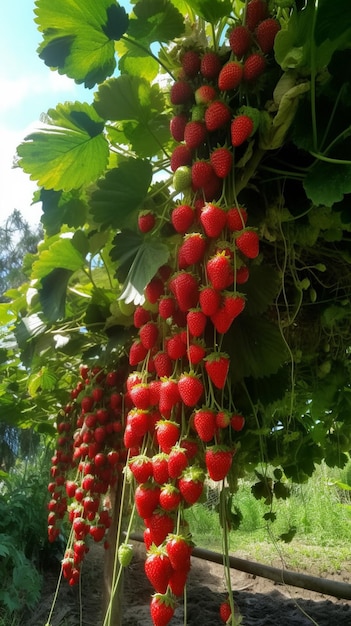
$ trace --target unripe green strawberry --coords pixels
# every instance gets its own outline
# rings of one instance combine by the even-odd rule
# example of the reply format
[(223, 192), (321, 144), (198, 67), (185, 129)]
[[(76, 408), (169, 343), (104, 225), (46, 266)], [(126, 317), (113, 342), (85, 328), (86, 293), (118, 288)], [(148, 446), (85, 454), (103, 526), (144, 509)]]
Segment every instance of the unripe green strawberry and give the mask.
[(231, 113), (229, 107), (225, 103), (220, 100), (217, 100), (211, 103), (210, 103), (205, 113), (205, 124), (208, 131), (212, 132), (220, 129), (226, 126), (230, 121), (231, 117)]
[(184, 81), (177, 81), (172, 85), (170, 93), (170, 100), (173, 105), (178, 105), (185, 104), (191, 101), (194, 97), (193, 90), (191, 86), (188, 82)]
[(199, 73), (200, 69), (201, 61), (199, 53), (194, 50), (188, 50), (181, 56), (181, 62), (184, 73), (188, 78), (193, 78)]
[(130, 563), (132, 559), (133, 555), (133, 545), (124, 543), (119, 546), (118, 551), (118, 558), (119, 562), (122, 567), (127, 567)]
[(170, 161), (170, 166), (172, 171), (175, 172), (181, 167), (190, 165), (192, 161), (192, 152), (187, 146), (183, 145), (179, 145), (173, 150)]
[(193, 106), (191, 110), (191, 119), (192, 121), (203, 122), (206, 108), (205, 105), (201, 104), (196, 104), (198, 105)]
[(191, 186), (192, 178), (191, 168), (187, 166), (178, 167), (173, 176), (173, 186), (176, 192), (180, 192), (184, 191)]
[(203, 77), (209, 80), (213, 80), (217, 78), (222, 67), (222, 63), (220, 58), (217, 53), (210, 51), (203, 55), (201, 62), (200, 71)]
[(229, 42), (231, 49), (237, 58), (242, 58), (248, 51), (250, 47), (251, 43), (251, 34), (247, 27), (242, 25), (238, 25), (231, 30), (229, 34)]
[(233, 147), (238, 147), (244, 143), (252, 134), (254, 129), (254, 125), (252, 120), (249, 116), (245, 115), (239, 115), (231, 122), (231, 139)]
[(254, 53), (247, 57), (244, 63), (243, 74), (243, 80), (246, 82), (251, 83), (257, 80), (262, 75), (266, 68), (266, 61), (264, 57), (258, 53)]
[(207, 105), (211, 102), (215, 100), (217, 96), (217, 91), (213, 86), (209, 85), (201, 85), (195, 92), (195, 101), (197, 105)]
[(218, 79), (218, 86), (221, 91), (229, 91), (237, 88), (241, 82), (243, 75), (243, 68), (242, 64), (236, 61), (228, 61), (223, 67), (220, 72)]
[(280, 29), (280, 24), (276, 19), (272, 18), (267, 18), (258, 24), (255, 33), (256, 40), (262, 51), (265, 54), (269, 53), (272, 49), (274, 45), (274, 41), (276, 36)]

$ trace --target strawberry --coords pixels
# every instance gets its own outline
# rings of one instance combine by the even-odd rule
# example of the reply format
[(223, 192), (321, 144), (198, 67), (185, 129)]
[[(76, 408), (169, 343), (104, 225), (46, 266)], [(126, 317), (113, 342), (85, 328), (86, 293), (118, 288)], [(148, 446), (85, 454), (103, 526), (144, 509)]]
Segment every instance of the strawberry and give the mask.
[(156, 485), (153, 485), (149, 482), (138, 485), (135, 490), (134, 499), (136, 508), (138, 515), (142, 518), (150, 518), (150, 517), (158, 505), (159, 503), (160, 488)]
[(169, 533), (172, 533), (174, 529), (174, 520), (171, 516), (166, 513), (161, 511), (159, 512), (155, 511), (150, 517), (145, 519), (145, 524), (150, 530), (150, 536), (152, 541), (156, 546), (160, 546), (164, 541)]
[(188, 572), (190, 568), (190, 560), (192, 549), (192, 547), (189, 539), (180, 534), (170, 534), (166, 539), (166, 544), (165, 548), (170, 560), (171, 565), (174, 571), (181, 570), (185, 570)]
[(195, 100), (196, 104), (201, 105), (207, 105), (211, 102), (217, 97), (217, 93), (215, 89), (215, 88), (210, 85), (201, 85), (195, 92)]
[(234, 118), (231, 124), (231, 139), (233, 147), (238, 147), (244, 143), (251, 135), (254, 129), (254, 124), (252, 120), (249, 116), (245, 115), (239, 115)]
[(199, 301), (200, 307), (203, 312), (206, 316), (210, 316), (214, 314), (220, 306), (221, 300), (221, 296), (220, 292), (215, 289), (212, 286), (202, 287), (199, 294)]
[[(128, 412), (127, 417), (127, 424), (132, 430), (133, 434), (137, 437), (141, 438), (148, 432), (149, 428), (149, 412), (145, 410), (139, 409), (133, 409)], [(132, 447), (131, 445), (127, 447)]]
[(248, 281), (249, 275), (249, 270), (247, 266), (243, 265), (237, 269), (236, 272), (235, 279), (237, 284), (244, 284)]
[(162, 452), (169, 454), (172, 448), (177, 442), (179, 438), (180, 432), (179, 426), (176, 422), (169, 420), (160, 420), (156, 426), (156, 438)]
[(190, 343), (187, 349), (187, 357), (189, 362), (191, 366), (199, 364), (202, 361), (206, 354), (206, 351), (202, 343), (194, 341)]
[(243, 68), (242, 64), (237, 61), (229, 61), (222, 68), (218, 77), (218, 86), (221, 91), (229, 91), (237, 88), (242, 80), (243, 74)]
[(186, 353), (186, 344), (184, 343), (180, 334), (177, 334), (172, 337), (166, 340), (166, 351), (169, 357), (172, 361), (176, 361), (178, 359), (182, 358)]
[(136, 481), (140, 484), (148, 482), (153, 475), (153, 471), (152, 462), (146, 455), (139, 455), (132, 458), (129, 462), (129, 467)]
[(189, 150), (193, 150), (198, 148), (205, 143), (206, 139), (206, 128), (204, 123), (200, 121), (189, 121), (186, 125), (184, 132), (184, 138), (185, 144)]
[(268, 11), (266, 0), (252, 0), (247, 4), (246, 17), (246, 26), (250, 31), (254, 31), (259, 22), (260, 22), (266, 18)]
[(192, 180), (191, 172), (191, 168), (185, 165), (181, 165), (183, 166), (178, 167), (174, 173), (173, 178), (173, 186), (176, 192), (183, 192), (190, 188)]
[(191, 165), (192, 159), (192, 153), (186, 145), (179, 145), (173, 150), (170, 161), (170, 166), (172, 171), (175, 172), (179, 167)]
[(230, 122), (231, 116), (231, 112), (229, 108), (222, 100), (216, 100), (211, 102), (206, 110), (205, 115), (205, 124), (207, 131), (212, 132), (218, 130), (226, 126)]
[(178, 383), (178, 387), (181, 398), (183, 402), (186, 406), (192, 407), (196, 405), (203, 394), (204, 388), (202, 381), (192, 372), (181, 374)]
[(251, 43), (251, 34), (247, 27), (242, 25), (238, 25), (231, 30), (229, 34), (229, 44), (231, 49), (237, 58), (242, 58), (248, 51), (250, 47)]
[(205, 368), (208, 375), (212, 383), (219, 389), (223, 389), (228, 375), (230, 361), (229, 356), (225, 353), (218, 352), (214, 352), (207, 356), (205, 360)]
[(168, 454), (162, 452), (153, 456), (151, 460), (152, 464), (153, 474), (154, 480), (161, 485), (168, 482), (169, 478), (168, 469)]
[(171, 360), (167, 352), (163, 351), (159, 351), (154, 357), (154, 361), (155, 369), (156, 373), (159, 378), (166, 377), (170, 377), (172, 373), (173, 369), (173, 365)]
[(185, 234), (193, 224), (195, 215), (194, 210), (191, 206), (186, 204), (182, 204), (175, 207), (171, 214), (171, 221), (176, 232), (181, 234)]
[(191, 308), (197, 307), (199, 290), (198, 287), (198, 282), (194, 275), (185, 271), (180, 271), (172, 277), (169, 283), (169, 287), (176, 299), (180, 311), (186, 312)]
[(173, 511), (178, 508), (181, 501), (181, 495), (179, 490), (173, 485), (169, 483), (165, 483), (161, 488), (160, 497), (160, 507), (165, 511)]
[(150, 321), (143, 325), (139, 330), (139, 337), (141, 342), (145, 349), (150, 350), (154, 347), (158, 339), (159, 333), (158, 327), (154, 322)]
[(221, 621), (227, 624), (231, 616), (231, 609), (229, 601), (228, 600), (223, 602), (220, 605), (219, 610)]
[(144, 383), (140, 383), (133, 386), (130, 392), (130, 396), (132, 401), (137, 408), (144, 410), (149, 408), (150, 404), (150, 397), (149, 386)]
[(134, 312), (133, 319), (134, 327), (139, 328), (149, 321), (151, 320), (151, 315), (150, 311), (148, 311), (141, 306), (137, 306), (137, 307)]
[(211, 152), (210, 157), (210, 162), (212, 165), (215, 173), (219, 178), (223, 179), (227, 177), (230, 173), (232, 168), (233, 160), (233, 154), (228, 148), (224, 147), (219, 147)]
[(174, 297), (170, 295), (166, 295), (161, 297), (159, 303), (158, 312), (161, 318), (163, 319), (167, 319), (173, 316), (175, 312), (176, 309), (176, 305)]
[(172, 572), (172, 568), (170, 560), (165, 548), (152, 546), (148, 552), (144, 565), (145, 573), (148, 579), (156, 591), (160, 593), (165, 593), (168, 585), (169, 578)]
[(266, 62), (265, 58), (261, 55), (257, 53), (254, 53), (247, 57), (244, 63), (243, 74), (243, 80), (247, 82), (254, 82), (262, 75), (266, 68)]
[(211, 283), (213, 288), (219, 291), (226, 288), (232, 271), (232, 268), (229, 256), (224, 252), (217, 252), (214, 256), (210, 258), (206, 265), (206, 270), (208, 278)]
[(200, 220), (205, 232), (208, 237), (215, 238), (219, 237), (222, 230), (225, 227), (227, 219), (226, 212), (219, 206), (215, 204), (207, 202), (204, 206), (201, 212), (200, 216)]
[(239, 432), (242, 430), (245, 424), (245, 419), (242, 415), (238, 414), (233, 414), (230, 420), (230, 424), (234, 431)]
[(216, 415), (216, 427), (221, 429), (229, 427), (231, 415), (229, 411), (223, 410), (219, 411)]
[(153, 626), (167, 626), (171, 620), (174, 614), (175, 608), (175, 603), (173, 598), (171, 594), (158, 594), (153, 595), (151, 600), (150, 607), (150, 612)]
[(233, 320), (244, 310), (245, 306), (245, 300), (243, 296), (236, 294), (231, 292), (231, 293), (228, 292), (223, 294), (224, 298), (223, 303), (224, 308), (227, 313)]
[(130, 564), (132, 560), (133, 556), (133, 547), (131, 544), (123, 543), (118, 547), (118, 560), (121, 566), (124, 567), (128, 567)]
[(176, 81), (172, 86), (170, 92), (170, 100), (173, 105), (178, 105), (185, 104), (192, 101), (194, 96), (192, 87), (188, 82), (184, 81)]
[(243, 233), (239, 234), (235, 241), (237, 247), (247, 258), (253, 259), (257, 257), (259, 253), (259, 238), (258, 234), (254, 231), (250, 230), (245, 230)]
[(191, 177), (193, 189), (196, 190), (205, 187), (208, 183), (215, 175), (213, 168), (210, 162), (203, 160), (198, 160), (193, 163), (191, 170)]
[(188, 121), (188, 117), (183, 112), (182, 114), (176, 115), (170, 120), (170, 131), (173, 138), (178, 142), (184, 141), (184, 130), (186, 125)]
[(162, 409), (167, 411), (172, 409), (180, 400), (180, 396), (177, 381), (171, 378), (163, 378), (161, 381), (160, 393), (160, 397), (159, 406), (162, 413)]
[(130, 348), (129, 353), (129, 365), (134, 366), (144, 360), (148, 352), (148, 351), (144, 346), (139, 339), (138, 339), (133, 342), (133, 343)]
[(188, 504), (192, 505), (196, 503), (202, 495), (204, 483), (204, 473), (202, 469), (196, 465), (192, 465), (184, 470), (178, 482), (178, 487), (183, 498)]
[(209, 80), (215, 80), (220, 72), (222, 65), (221, 60), (217, 53), (213, 52), (214, 51), (209, 51), (203, 55), (201, 60), (200, 71), (203, 77)]
[(205, 462), (207, 469), (209, 475), (212, 480), (216, 481), (220, 481), (224, 479), (228, 474), (231, 467), (233, 456), (233, 450), (226, 446), (212, 446), (207, 448), (205, 452)]
[(138, 215), (138, 227), (141, 232), (145, 234), (146, 233), (150, 232), (154, 227), (156, 222), (156, 218), (154, 213), (153, 212), (149, 210), (144, 210), (146, 211), (140, 211)]
[(227, 226), (230, 232), (242, 230), (245, 226), (247, 221), (247, 213), (245, 209), (241, 207), (231, 207), (227, 212)]
[(205, 237), (200, 233), (194, 233), (185, 235), (183, 242), (178, 251), (178, 264), (180, 269), (184, 269), (190, 266), (200, 262), (203, 258), (205, 253), (206, 247), (207, 242)]
[(194, 414), (193, 421), (194, 427), (201, 441), (208, 442), (212, 440), (215, 434), (216, 428), (216, 413), (213, 409), (205, 407), (200, 408), (202, 409), (197, 409)]
[(189, 461), (193, 459), (197, 456), (199, 449), (198, 443), (197, 440), (186, 437), (181, 440), (180, 444), (183, 449), (185, 449), (187, 456)]
[(276, 19), (272, 18), (267, 18), (259, 23), (255, 31), (256, 40), (261, 49), (261, 51), (265, 54), (269, 53), (272, 49), (274, 45), (275, 36), (279, 32), (280, 28), (280, 24)]
[[(174, 570), (171, 575), (169, 579), (169, 587), (173, 594), (178, 597), (182, 596), (184, 594), (184, 590), (187, 580), (189, 571), (186, 569), (180, 569), (178, 570)], [(190, 570), (190, 564), (189, 567)]]
[(200, 70), (201, 60), (199, 55), (197, 51), (192, 50), (188, 50), (182, 55), (181, 62), (184, 73), (188, 78), (194, 78), (198, 74)]
[(178, 444), (172, 448), (168, 458), (168, 469), (169, 477), (173, 479), (178, 478), (183, 471), (188, 465), (188, 458), (185, 449), (182, 449)]
[(159, 276), (154, 276), (150, 281), (145, 288), (144, 293), (147, 300), (149, 302), (152, 304), (156, 304), (159, 299), (164, 292), (164, 282)]
[(188, 311), (187, 316), (187, 326), (190, 334), (194, 337), (199, 337), (203, 334), (206, 324), (207, 320), (206, 316), (201, 309), (195, 308), (197, 309), (192, 309)]

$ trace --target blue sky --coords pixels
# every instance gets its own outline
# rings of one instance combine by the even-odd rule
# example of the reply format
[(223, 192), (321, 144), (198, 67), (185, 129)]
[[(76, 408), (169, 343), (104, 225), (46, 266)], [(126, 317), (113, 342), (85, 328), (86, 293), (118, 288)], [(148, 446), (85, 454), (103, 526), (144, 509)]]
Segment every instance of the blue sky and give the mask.
[(0, 66), (0, 84), (1, 88), (0, 101), (0, 173), (1, 185), (0, 208), (0, 223), (3, 223), (6, 218), (15, 208), (21, 210), (26, 220), (36, 225), (40, 219), (40, 205), (29, 206), (37, 184), (18, 168), (13, 169), (12, 165), (17, 146), (27, 134), (40, 126), (40, 115), (61, 102), (78, 100), (92, 102), (93, 92), (75, 84), (72, 80), (49, 69), (39, 58), (36, 51), (41, 40), (41, 36), (34, 21), (34, 0), (6, 0), (2, 6), (2, 19), (0, 23), (0, 36), (2, 56), (2, 62)]

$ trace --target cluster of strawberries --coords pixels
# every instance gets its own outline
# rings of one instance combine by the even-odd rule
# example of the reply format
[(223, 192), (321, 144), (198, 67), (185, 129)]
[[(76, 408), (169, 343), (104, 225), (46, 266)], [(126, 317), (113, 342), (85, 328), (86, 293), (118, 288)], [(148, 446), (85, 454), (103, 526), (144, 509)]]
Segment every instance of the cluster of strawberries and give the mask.
[[(59, 536), (61, 524), (66, 512), (73, 529), (72, 544), (67, 548), (62, 565), (64, 576), (72, 586), (79, 581), (81, 563), (89, 548), (88, 539), (99, 542), (105, 539), (107, 531), (111, 524), (111, 508), (108, 496), (109, 487), (115, 485), (122, 473), (126, 458), (126, 452), (123, 446), (122, 401), (121, 389), (125, 378), (125, 371), (112, 371), (105, 374), (99, 366), (91, 369), (83, 365), (80, 370), (80, 379), (71, 393), (71, 400), (64, 408), (57, 424), (58, 437), (56, 450), (52, 460), (51, 472), (52, 480), (48, 486), (51, 498), (48, 504), (48, 535), (51, 542)], [(76, 476), (73, 480), (69, 478), (75, 471)]]

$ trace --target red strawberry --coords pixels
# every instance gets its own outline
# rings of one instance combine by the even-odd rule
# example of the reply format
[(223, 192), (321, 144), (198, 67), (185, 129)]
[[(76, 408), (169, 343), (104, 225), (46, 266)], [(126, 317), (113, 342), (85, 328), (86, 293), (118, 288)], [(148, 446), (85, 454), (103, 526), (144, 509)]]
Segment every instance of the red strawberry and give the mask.
[(231, 49), (236, 57), (240, 58), (244, 56), (248, 51), (250, 47), (251, 43), (251, 34), (247, 27), (242, 25), (238, 25), (231, 30), (229, 34), (229, 44)]
[(169, 287), (176, 299), (180, 311), (186, 312), (191, 308), (196, 307), (198, 300), (198, 282), (194, 275), (185, 271), (181, 271), (174, 275), (169, 282)]
[(227, 177), (231, 171), (233, 162), (233, 154), (228, 148), (224, 147), (219, 147), (212, 151), (210, 155), (210, 161), (216, 174), (219, 178), (223, 179)]
[(190, 343), (187, 349), (187, 354), (188, 360), (191, 366), (199, 364), (202, 361), (206, 354), (206, 351), (202, 343), (194, 341)]
[(162, 452), (153, 456), (151, 460), (152, 464), (154, 480), (161, 485), (167, 482), (169, 478), (168, 469), (168, 454)]
[(186, 503), (191, 504), (191, 505), (196, 503), (202, 495), (204, 483), (204, 474), (201, 468), (195, 465), (192, 465), (183, 471), (182, 475), (178, 482), (178, 487)]
[(158, 312), (161, 318), (166, 319), (172, 317), (176, 309), (176, 305), (175, 300), (172, 296), (167, 295), (160, 298)]
[(204, 206), (201, 212), (200, 216), (200, 220), (205, 232), (208, 237), (215, 238), (219, 237), (222, 230), (225, 227), (227, 219), (226, 212), (219, 206), (215, 204), (207, 202)]
[(170, 161), (170, 166), (172, 171), (175, 172), (179, 168), (183, 166), (187, 166), (191, 164), (192, 160), (192, 154), (188, 147), (184, 145), (179, 145), (173, 150)]
[(205, 187), (208, 183), (215, 175), (213, 168), (210, 162), (202, 160), (200, 160), (193, 163), (191, 170), (191, 175), (192, 183), (194, 190), (196, 190)]
[(204, 287), (200, 290), (199, 297), (199, 301), (200, 307), (203, 312), (206, 316), (210, 316), (214, 314), (220, 306), (221, 300), (221, 295), (219, 291), (210, 286), (206, 286), (208, 287)]
[(186, 125), (184, 132), (184, 138), (186, 146), (191, 150), (195, 149), (201, 146), (206, 140), (206, 128), (203, 122), (199, 121), (189, 121)]
[(220, 604), (219, 610), (221, 621), (227, 624), (231, 616), (231, 609), (229, 601), (225, 601)]
[(178, 444), (172, 448), (168, 458), (168, 469), (169, 477), (173, 479), (178, 478), (183, 471), (188, 465), (188, 458), (185, 449), (182, 449)]
[(175, 486), (170, 483), (166, 483), (161, 487), (160, 498), (160, 506), (162, 510), (170, 512), (175, 510), (178, 508), (181, 501), (181, 495), (179, 490)]
[(160, 488), (157, 486), (150, 483), (144, 483), (137, 486), (135, 491), (134, 498), (136, 508), (138, 515), (142, 518), (150, 518), (159, 503)]
[(181, 398), (183, 402), (186, 406), (192, 407), (196, 405), (203, 394), (204, 388), (202, 381), (192, 372), (181, 374), (178, 383), (178, 387)]
[(247, 266), (243, 265), (236, 270), (236, 274), (235, 279), (237, 284), (244, 284), (248, 281), (249, 275), (249, 270)]
[(201, 60), (200, 71), (203, 77), (209, 80), (213, 80), (217, 78), (222, 66), (221, 60), (217, 53), (210, 51), (203, 55)]
[(150, 404), (150, 397), (149, 386), (144, 383), (139, 383), (141, 384), (134, 385), (131, 390), (129, 395), (130, 395), (132, 401), (137, 408), (144, 410), (149, 408)]
[(247, 4), (246, 17), (246, 25), (249, 30), (253, 32), (257, 25), (257, 24), (266, 18), (268, 11), (267, 4), (265, 0), (252, 0)]
[(160, 277), (155, 276), (151, 280), (146, 286), (144, 291), (146, 299), (151, 303), (155, 304), (163, 293), (164, 291), (164, 282)]
[(156, 594), (152, 596), (150, 607), (150, 612), (153, 626), (167, 626), (171, 620), (174, 614), (175, 608), (175, 603), (173, 598), (171, 594)]
[(162, 451), (168, 454), (179, 439), (180, 431), (179, 425), (175, 422), (170, 420), (160, 420), (156, 426), (156, 435), (157, 441)]
[(160, 397), (159, 406), (161, 411), (167, 411), (171, 410), (180, 400), (178, 385), (177, 381), (171, 378), (163, 378), (161, 382), (160, 393)]
[(170, 95), (170, 100), (173, 105), (178, 105), (185, 104), (193, 100), (194, 95), (193, 90), (191, 86), (188, 82), (184, 81), (178, 81), (172, 84)]
[(262, 75), (266, 68), (266, 61), (264, 57), (257, 53), (255, 53), (248, 56), (244, 63), (243, 74), (243, 79), (247, 82), (251, 82), (255, 81)]
[[(174, 570), (171, 575), (169, 579), (169, 587), (173, 594), (178, 597), (182, 596), (184, 593), (184, 589), (187, 581), (188, 573), (189, 573), (187, 569), (181, 569), (177, 570)], [(189, 567), (190, 570), (190, 564)]]
[(174, 361), (183, 357), (186, 353), (186, 345), (182, 339), (181, 334), (177, 334), (172, 337), (166, 340), (166, 351), (170, 359)]
[(200, 70), (201, 60), (199, 55), (197, 51), (192, 50), (188, 50), (182, 55), (181, 62), (184, 73), (188, 78), (193, 78), (197, 75)]
[(220, 291), (228, 286), (228, 282), (230, 278), (232, 270), (230, 259), (225, 252), (219, 252), (214, 256), (210, 258), (206, 265), (206, 269), (208, 278), (211, 283), (213, 288)]
[(157, 326), (154, 322), (150, 321), (143, 325), (139, 330), (139, 334), (140, 340), (142, 344), (147, 350), (151, 350), (155, 345), (157, 341), (159, 335), (159, 331)]
[(223, 389), (226, 381), (229, 369), (230, 361), (229, 357), (226, 353), (218, 352), (214, 352), (207, 356), (205, 360), (205, 368), (208, 375), (212, 383), (219, 389)]
[(249, 116), (245, 115), (239, 115), (234, 118), (231, 124), (231, 139), (233, 147), (238, 147), (244, 143), (251, 135), (254, 129), (254, 125), (253, 121)]
[(231, 112), (228, 106), (221, 100), (217, 100), (210, 103), (205, 113), (205, 125), (208, 131), (212, 132), (222, 128), (229, 124), (231, 117)]
[(184, 140), (184, 130), (186, 125), (188, 121), (188, 117), (184, 114), (180, 114), (173, 117), (170, 122), (170, 131), (172, 136), (176, 141), (180, 142)]
[(94, 542), (99, 542), (104, 538), (106, 530), (105, 526), (101, 525), (96, 525), (98, 526), (91, 526), (89, 529), (89, 533), (93, 538)]
[(154, 361), (155, 369), (156, 373), (159, 378), (166, 377), (170, 377), (172, 373), (173, 369), (173, 365), (171, 360), (167, 352), (163, 351), (159, 351), (154, 357)]
[(145, 455), (139, 455), (132, 458), (129, 462), (129, 466), (132, 473), (136, 481), (140, 484), (148, 482), (151, 477), (152, 477), (153, 473), (152, 461)]
[(150, 530), (150, 536), (153, 543), (157, 546), (163, 543), (169, 533), (172, 533), (174, 529), (174, 519), (169, 515), (161, 511), (159, 512), (155, 511), (150, 517), (144, 520), (146, 525)]
[(245, 300), (243, 296), (228, 292), (224, 294), (223, 304), (225, 311), (230, 315), (233, 321), (244, 309), (245, 307)]
[(166, 544), (165, 548), (170, 560), (173, 570), (185, 570), (188, 572), (190, 568), (190, 560), (192, 549), (189, 539), (179, 534), (170, 534), (166, 539)]
[(219, 411), (216, 415), (216, 427), (221, 429), (226, 428), (228, 427), (230, 423), (231, 415), (229, 411), (223, 410)]
[(246, 230), (237, 237), (235, 241), (236, 245), (241, 252), (248, 258), (253, 259), (257, 257), (259, 253), (259, 238), (258, 234), (254, 231), (250, 230)]
[(145, 410), (139, 409), (133, 409), (128, 412), (127, 417), (127, 424), (132, 430), (135, 435), (140, 438), (144, 436), (148, 432), (149, 428), (149, 412)]
[(217, 93), (214, 87), (213, 87), (209, 85), (201, 85), (195, 92), (195, 102), (199, 105), (203, 104), (207, 105), (211, 102), (217, 97)]
[(182, 204), (175, 207), (172, 212), (171, 216), (171, 220), (174, 228), (177, 232), (181, 234), (185, 234), (193, 224), (195, 215), (194, 210), (191, 206), (186, 204)]
[(193, 421), (195, 429), (200, 439), (205, 442), (208, 442), (212, 440), (215, 434), (216, 428), (216, 413), (213, 409), (205, 407), (200, 408), (195, 411)]
[(138, 224), (139, 230), (143, 233), (147, 233), (152, 230), (155, 225), (156, 221), (156, 219), (155, 215), (152, 211), (148, 210), (144, 210), (146, 211), (140, 211), (138, 217)]
[(135, 310), (133, 318), (134, 327), (139, 328), (149, 321), (151, 320), (151, 316), (150, 312), (145, 309), (141, 306), (138, 306)]
[(234, 316), (229, 312), (228, 312), (225, 307), (223, 302), (218, 310), (211, 316), (211, 320), (215, 328), (218, 333), (225, 334), (230, 329), (231, 325), (234, 320)]
[(145, 572), (148, 579), (156, 591), (160, 593), (165, 593), (168, 585), (169, 578), (172, 572), (172, 568), (170, 560), (165, 548), (152, 546), (148, 552), (144, 565)]
[(232, 232), (241, 230), (245, 227), (247, 220), (247, 213), (245, 209), (241, 207), (231, 207), (227, 212), (227, 225), (228, 229)]
[(207, 319), (206, 315), (200, 309), (191, 309), (187, 314), (187, 324), (189, 332), (193, 337), (200, 337), (203, 333), (206, 325)]
[(268, 18), (259, 23), (255, 31), (256, 40), (262, 51), (265, 54), (269, 53), (273, 47), (276, 34), (280, 31), (280, 24), (276, 19), (272, 18)]
[(182, 439), (180, 443), (182, 448), (186, 449), (187, 458), (188, 456), (189, 461), (195, 458), (198, 453), (199, 449), (198, 442), (194, 439), (192, 439), (188, 437)]
[(228, 474), (231, 467), (234, 451), (226, 446), (212, 446), (206, 449), (205, 456), (205, 461), (208, 472), (211, 479), (215, 481), (220, 481), (224, 479)]
[(245, 424), (245, 419), (242, 415), (238, 414), (233, 414), (231, 417), (230, 421), (231, 427), (232, 427), (234, 431), (239, 432), (242, 430)]
[(178, 251), (178, 261), (179, 269), (185, 269), (190, 266), (200, 262), (203, 258), (205, 253), (207, 242), (204, 236), (200, 233), (195, 232), (185, 235), (183, 242)]
[(134, 366), (144, 360), (148, 352), (148, 351), (144, 346), (138, 338), (131, 346), (129, 353), (129, 365)]
[(228, 61), (223, 67), (220, 72), (218, 79), (218, 86), (221, 91), (229, 91), (237, 88), (242, 80), (243, 72), (243, 68), (242, 64), (236, 61)]

